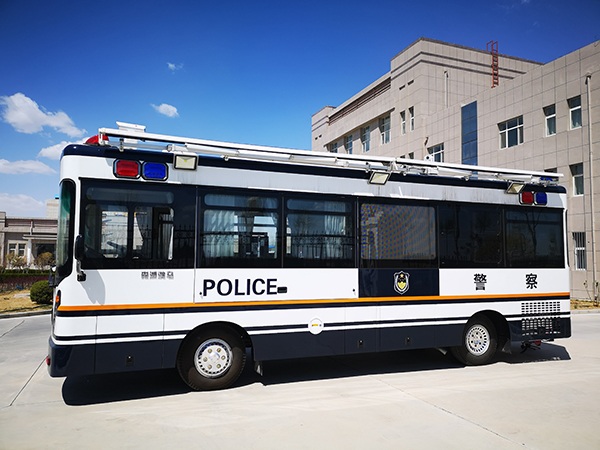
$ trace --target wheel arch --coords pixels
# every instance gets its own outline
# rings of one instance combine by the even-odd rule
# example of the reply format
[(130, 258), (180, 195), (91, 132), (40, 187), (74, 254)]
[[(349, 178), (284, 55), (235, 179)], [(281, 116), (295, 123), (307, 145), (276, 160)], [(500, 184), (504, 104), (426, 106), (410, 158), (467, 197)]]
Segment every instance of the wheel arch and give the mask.
[[(213, 329), (217, 330), (222, 329), (228, 329), (233, 331), (240, 336), (244, 343), (245, 347), (249, 347), (252, 348), (252, 341), (249, 335), (245, 329), (239, 325), (235, 323), (226, 321), (215, 321), (201, 324), (190, 330), (186, 334), (184, 340), (196, 332), (200, 330), (208, 330)], [(179, 346), (179, 350), (181, 347), (182, 342)]]
[(473, 315), (470, 319), (478, 315), (482, 315), (487, 317), (493, 324), (495, 328), (497, 336), (498, 342), (498, 349), (504, 352), (510, 352), (510, 345), (511, 341), (510, 328), (508, 322), (504, 316), (497, 311), (493, 310), (483, 310)]

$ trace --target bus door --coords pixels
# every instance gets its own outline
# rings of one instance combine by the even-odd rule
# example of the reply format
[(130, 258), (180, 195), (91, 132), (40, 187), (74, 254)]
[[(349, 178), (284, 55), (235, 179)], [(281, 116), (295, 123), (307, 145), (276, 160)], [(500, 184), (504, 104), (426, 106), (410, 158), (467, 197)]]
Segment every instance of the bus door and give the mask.
[(99, 307), (96, 328), (98, 342), (114, 333), (125, 334), (133, 332), (161, 334), (170, 326), (165, 314), (165, 307), (192, 303), (194, 283), (195, 201), (195, 188), (137, 182), (84, 180), (82, 186), (80, 235), (78, 239), (80, 271), (78, 277), (81, 288), (79, 303), (91, 307)]

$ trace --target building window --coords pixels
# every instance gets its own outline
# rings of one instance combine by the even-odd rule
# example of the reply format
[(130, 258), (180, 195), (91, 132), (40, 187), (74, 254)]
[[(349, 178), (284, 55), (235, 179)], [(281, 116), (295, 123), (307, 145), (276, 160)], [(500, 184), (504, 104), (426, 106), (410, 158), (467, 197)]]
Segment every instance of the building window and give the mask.
[(545, 121), (546, 125), (546, 136), (556, 135), (556, 120), (555, 105), (551, 105), (544, 108)]
[(401, 120), (401, 134), (404, 135), (406, 134), (406, 115), (405, 111), (401, 111), (403, 112), (400, 112)]
[(335, 143), (329, 144), (329, 151), (333, 153), (337, 153), (338, 151), (338, 144), (336, 141)]
[[(557, 168), (551, 168), (543, 170), (546, 172), (552, 173), (556, 173), (558, 172)], [(551, 180), (557, 182), (559, 181), (559, 178), (557, 177), (550, 177)]]
[(379, 122), (380, 122), (379, 126), (381, 135), (381, 144), (384, 144), (389, 143), (390, 139), (390, 116), (388, 115), (387, 117), (381, 118)]
[(361, 128), (361, 139), (362, 151), (367, 153), (370, 149), (370, 127), (368, 126), (366, 127)]
[(461, 108), (461, 112), (462, 160), (462, 164), (477, 165), (478, 161), (477, 142), (477, 102), (473, 102), (467, 105), (466, 105)]
[(414, 152), (410, 152), (408, 155), (408, 159), (414, 159)]
[(414, 111), (414, 107), (410, 107), (409, 109), (410, 123), (410, 131), (414, 131), (415, 127), (415, 120)]
[(8, 254), (12, 254), (13, 253), (17, 256), (25, 256), (26, 244), (24, 243), (9, 243), (9, 249)]
[(581, 163), (579, 164), (571, 165), (570, 167), (572, 175), (573, 183), (573, 195), (576, 196), (583, 195), (584, 193), (583, 163)]
[(568, 100), (568, 102), (570, 113), (570, 128), (573, 129), (580, 128), (582, 125), (582, 123), (581, 96), (577, 96)]
[(437, 162), (444, 162), (444, 143), (428, 148), (428, 155), (429, 153), (431, 159), (430, 160)]
[(587, 270), (586, 257), (586, 247), (585, 232), (573, 232), (574, 247), (575, 255), (575, 270)]
[(523, 117), (521, 116), (514, 119), (498, 124), (499, 132), (500, 144), (500, 148), (502, 149), (522, 144), (523, 142)]
[(347, 154), (352, 154), (353, 136), (351, 135), (349, 135), (345, 137), (344, 142), (345, 149)]

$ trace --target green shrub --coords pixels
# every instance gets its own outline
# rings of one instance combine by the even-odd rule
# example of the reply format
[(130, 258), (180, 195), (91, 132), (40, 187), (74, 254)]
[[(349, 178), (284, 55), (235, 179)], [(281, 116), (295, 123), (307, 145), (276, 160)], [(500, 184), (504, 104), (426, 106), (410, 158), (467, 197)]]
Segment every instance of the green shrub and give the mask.
[(32, 286), (30, 290), (30, 297), (33, 302), (43, 304), (52, 304), (53, 289), (49, 285), (48, 281), (36, 281)]

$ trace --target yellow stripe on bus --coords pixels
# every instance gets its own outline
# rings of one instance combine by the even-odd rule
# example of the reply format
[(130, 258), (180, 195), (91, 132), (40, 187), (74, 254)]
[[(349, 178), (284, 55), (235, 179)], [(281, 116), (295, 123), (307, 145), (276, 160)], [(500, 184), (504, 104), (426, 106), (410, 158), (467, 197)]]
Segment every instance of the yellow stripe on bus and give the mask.
[(57, 309), (64, 312), (79, 311), (95, 311), (118, 310), (145, 309), (184, 308), (223, 307), (241, 306), (292, 305), (298, 305), (332, 303), (363, 303), (396, 302), (424, 301), (435, 300), (441, 301), (448, 300), (499, 300), (512, 298), (532, 299), (546, 297), (570, 297), (570, 292), (564, 292), (562, 293), (535, 293), (508, 295), (473, 295), (439, 296), (417, 296), (395, 297), (373, 297), (353, 299), (327, 299), (305, 300), (283, 300), (261, 301), (233, 302), (226, 302), (180, 303), (143, 304), (109, 305), (70, 306), (62, 305)]

